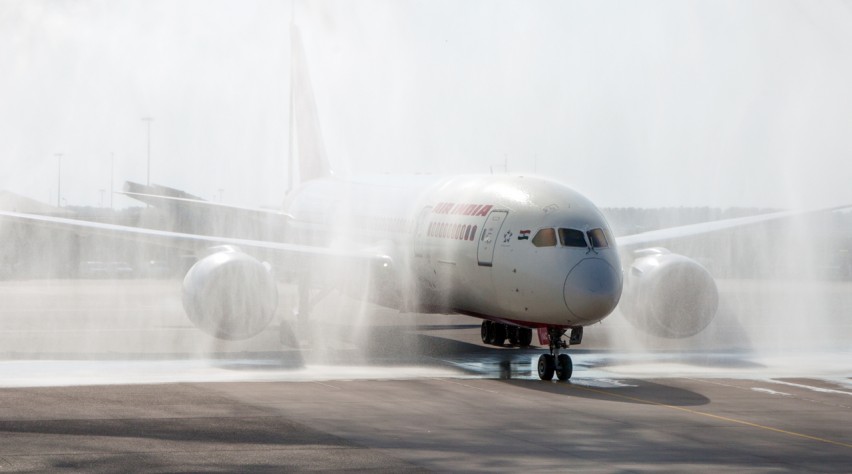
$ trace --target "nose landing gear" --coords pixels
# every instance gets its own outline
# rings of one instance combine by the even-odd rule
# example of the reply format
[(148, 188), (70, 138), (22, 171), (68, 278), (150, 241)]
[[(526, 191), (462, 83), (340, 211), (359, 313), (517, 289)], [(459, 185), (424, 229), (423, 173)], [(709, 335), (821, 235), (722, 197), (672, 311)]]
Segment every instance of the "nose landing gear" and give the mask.
[[(562, 339), (567, 330), (562, 328), (548, 327), (549, 349), (550, 354), (543, 354), (539, 357), (538, 366), (538, 374), (541, 379), (547, 381), (551, 381), (555, 373), (559, 381), (567, 381), (572, 376), (573, 370), (573, 362), (568, 354), (559, 354), (559, 350), (568, 348), (569, 344)], [(572, 332), (571, 337), (571, 343), (580, 338), (575, 336), (575, 332), (579, 329), (579, 334), (582, 334), (582, 328), (575, 328)]]
[[(538, 361), (538, 375), (542, 380), (551, 381), (555, 375), (559, 381), (566, 381), (570, 379), (573, 373), (573, 363), (571, 357), (567, 354), (559, 354), (560, 349), (567, 349), (572, 344), (580, 344), (583, 332), (583, 327), (571, 328), (570, 336), (567, 341), (563, 339), (569, 329), (557, 327), (547, 327), (547, 336), (550, 354), (542, 354)], [(510, 346), (521, 347), (528, 347), (532, 340), (532, 329), (484, 320), (481, 327), (481, 336), (482, 342), (491, 345), (503, 346), (508, 338)]]

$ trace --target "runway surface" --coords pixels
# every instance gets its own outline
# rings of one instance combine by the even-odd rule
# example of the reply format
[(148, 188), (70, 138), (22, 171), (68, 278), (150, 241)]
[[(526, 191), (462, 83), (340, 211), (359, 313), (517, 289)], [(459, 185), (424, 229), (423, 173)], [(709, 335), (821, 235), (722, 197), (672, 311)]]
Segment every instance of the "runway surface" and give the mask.
[[(849, 347), (852, 286), (845, 283), (798, 284), (721, 281), (722, 311), (704, 335), (684, 341), (657, 340), (637, 333), (618, 316), (586, 331), (586, 340), (572, 352), (576, 367), (571, 383), (541, 382), (534, 373), (539, 349), (496, 348), (480, 344), (477, 320), (453, 316), (402, 315), (334, 297), (319, 305), (308, 331), (285, 330), (283, 348), (275, 327), (248, 341), (225, 344), (196, 331), (181, 313), (178, 281), (121, 281), (46, 281), (0, 282), (0, 471), (41, 472), (46, 470), (121, 471), (288, 471), (292, 470), (419, 471), (492, 471), (677, 472), (851, 472), (852, 468), (852, 357)], [(812, 323), (780, 326), (785, 308), (797, 314), (805, 301), (827, 307)]]

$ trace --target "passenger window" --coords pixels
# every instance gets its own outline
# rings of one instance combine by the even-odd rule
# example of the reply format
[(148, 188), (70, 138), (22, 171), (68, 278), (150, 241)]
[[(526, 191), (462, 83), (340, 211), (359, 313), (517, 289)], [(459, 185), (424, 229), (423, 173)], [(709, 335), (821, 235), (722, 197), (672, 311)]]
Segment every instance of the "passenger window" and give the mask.
[(548, 247), (557, 245), (556, 234), (555, 230), (552, 228), (547, 228), (539, 230), (532, 240), (533, 245), (537, 247)]
[(560, 238), (562, 245), (568, 247), (579, 247), (586, 248), (587, 244), (583, 232), (575, 229), (570, 229), (560, 228), (559, 230)]
[(603, 230), (598, 228), (588, 231), (589, 240), (594, 248), (604, 248), (608, 247), (608, 243), (607, 238)]

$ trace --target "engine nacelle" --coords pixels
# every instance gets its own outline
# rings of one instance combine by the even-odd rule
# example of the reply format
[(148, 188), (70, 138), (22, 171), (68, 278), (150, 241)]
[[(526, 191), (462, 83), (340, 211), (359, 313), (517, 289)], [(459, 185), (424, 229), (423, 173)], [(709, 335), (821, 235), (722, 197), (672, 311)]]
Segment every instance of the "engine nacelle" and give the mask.
[(233, 340), (245, 339), (254, 336), (267, 327), (274, 315), (278, 302), (277, 286), (269, 266), (233, 247), (224, 246), (213, 249), (213, 253), (203, 258), (194, 264), (185, 276), (183, 284), (183, 306), (189, 318), (195, 326), (220, 339)]
[(682, 338), (694, 335), (703, 330), (714, 318), (718, 307), (718, 292), (714, 279), (706, 269), (696, 261), (661, 248), (653, 248), (636, 252), (637, 257), (625, 275), (624, 294), (621, 303), (622, 312), (636, 327), (654, 335), (672, 338)]

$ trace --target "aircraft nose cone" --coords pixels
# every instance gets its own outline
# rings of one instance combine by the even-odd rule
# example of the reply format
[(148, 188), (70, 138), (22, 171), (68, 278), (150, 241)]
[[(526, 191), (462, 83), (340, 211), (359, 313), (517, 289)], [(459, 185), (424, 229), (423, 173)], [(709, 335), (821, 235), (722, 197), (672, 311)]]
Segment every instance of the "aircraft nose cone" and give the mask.
[(564, 285), (564, 298), (569, 311), (577, 318), (584, 321), (597, 320), (612, 312), (620, 299), (622, 288), (622, 282), (619, 271), (615, 269), (605, 260), (601, 258), (586, 258), (581, 261), (570, 270)]

